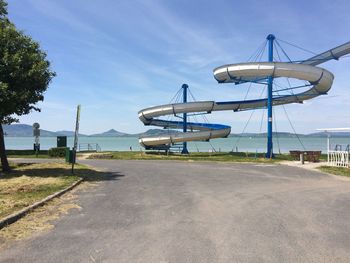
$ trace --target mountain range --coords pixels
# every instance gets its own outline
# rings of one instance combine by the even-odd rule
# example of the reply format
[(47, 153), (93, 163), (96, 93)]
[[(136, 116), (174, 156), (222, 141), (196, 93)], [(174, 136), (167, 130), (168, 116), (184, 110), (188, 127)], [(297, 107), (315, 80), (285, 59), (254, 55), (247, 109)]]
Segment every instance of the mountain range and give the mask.
[[(79, 133), (79, 136), (88, 137), (128, 137), (151, 136), (155, 136), (168, 133), (170, 132), (173, 133), (179, 132), (174, 130), (160, 129), (150, 129), (142, 133), (133, 134), (123, 133), (125, 132), (120, 132), (114, 129), (109, 130), (101, 133), (88, 135)], [(13, 137), (33, 137), (33, 129), (31, 125), (23, 124), (13, 124), (11, 125), (3, 125), (3, 129), (6, 136)], [(47, 137), (66, 136), (70, 137), (74, 136), (74, 131), (68, 131), (64, 130), (55, 132), (42, 129), (40, 129), (40, 137)]]
[[(96, 134), (89, 135), (83, 134), (79, 134), (79, 136), (102, 137), (131, 137), (150, 136), (154, 136), (171, 133), (175, 133), (180, 132), (175, 130), (159, 129), (150, 129), (142, 133), (130, 134), (118, 131), (114, 129), (107, 130), (109, 131)], [(13, 124), (11, 125), (3, 125), (4, 132), (6, 136), (13, 137), (33, 137), (33, 129), (31, 125), (23, 124)], [(42, 129), (40, 129), (40, 136), (45, 137), (68, 136), (74, 136), (74, 131), (66, 131), (64, 130), (55, 132)], [(277, 135), (283, 137), (291, 137), (293, 138), (298, 136), (301, 137), (327, 137), (327, 133), (323, 132), (320, 132), (308, 134), (297, 134), (286, 132), (278, 132)], [(245, 133), (241, 134), (232, 134), (229, 136), (255, 137), (266, 137), (266, 133)], [(350, 137), (350, 132), (333, 132), (331, 137)], [(274, 131), (274, 136), (276, 133)]]

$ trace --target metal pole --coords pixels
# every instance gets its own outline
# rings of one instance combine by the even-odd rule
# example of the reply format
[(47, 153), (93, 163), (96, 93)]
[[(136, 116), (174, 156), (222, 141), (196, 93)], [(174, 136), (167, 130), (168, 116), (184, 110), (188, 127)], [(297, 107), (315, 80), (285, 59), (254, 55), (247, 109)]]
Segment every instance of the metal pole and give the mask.
[(330, 161), (329, 154), (330, 156), (330, 133), (327, 133), (327, 161), (328, 165)]
[(81, 107), (79, 104), (77, 107), (76, 124), (75, 130), (74, 143), (72, 153), (73, 154), (72, 159), (72, 166), (71, 171), (73, 175), (74, 172), (74, 165), (76, 161), (76, 154), (78, 143), (79, 129), (80, 113)]
[[(266, 158), (273, 158), (273, 151), (272, 130), (272, 117), (273, 97), (272, 91), (273, 89), (273, 76), (269, 76), (268, 79), (268, 92), (267, 97), (268, 99), (267, 103), (268, 115), (268, 119), (267, 128), (268, 132), (267, 145)], [(267, 36), (268, 44), (268, 60), (269, 62), (273, 62), (273, 44), (275, 37), (274, 35), (270, 34)]]
[[(187, 103), (187, 92), (188, 86), (187, 84), (183, 84), (182, 86), (183, 92), (183, 103)], [(186, 133), (187, 131), (187, 113), (183, 113), (183, 132)], [(187, 147), (187, 142), (183, 142), (183, 148), (181, 153), (184, 154), (189, 154)]]

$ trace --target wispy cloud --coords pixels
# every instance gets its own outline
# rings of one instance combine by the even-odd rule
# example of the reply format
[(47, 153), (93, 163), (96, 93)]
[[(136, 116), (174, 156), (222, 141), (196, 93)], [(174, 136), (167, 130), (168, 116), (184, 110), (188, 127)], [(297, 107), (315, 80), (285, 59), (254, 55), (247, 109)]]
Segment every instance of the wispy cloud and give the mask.
[[(40, 42), (47, 52), (54, 68), (58, 74), (45, 96), (45, 100), (41, 105), (44, 112), (23, 117), (23, 121), (39, 120), (54, 128), (59, 126), (56, 120), (60, 119), (61, 127), (72, 121), (75, 107), (79, 103), (83, 105), (86, 120), (97, 125), (99, 130), (121, 126), (126, 127), (131, 132), (145, 129), (137, 118), (137, 111), (148, 106), (167, 103), (183, 83), (188, 83), (198, 100), (243, 100), (248, 86), (218, 85), (212, 75), (212, 69), (222, 64), (240, 62), (248, 58), (269, 33), (276, 33), (278, 37), (288, 40), (315, 51), (321, 51), (348, 40), (349, 36), (344, 30), (349, 24), (347, 10), (350, 4), (345, 1), (336, 2), (329, 10), (329, 1), (288, 2), (275, 0), (259, 1), (248, 0), (235, 2), (223, 0), (214, 1), (165, 1), (153, 0), (117, 1), (105, 0), (101, 1), (67, 0), (57, 1), (33, 0), (10, 1), (11, 15), (19, 28), (26, 30)], [(347, 70), (350, 61), (342, 60), (338, 62), (330, 63), (324, 66), (336, 74), (336, 79), (327, 99), (318, 99), (308, 102), (304, 105), (287, 105), (290, 116), (303, 131), (313, 129), (316, 124), (314, 112), (324, 112), (322, 116), (341, 116), (330, 120), (335, 126), (339, 119), (346, 119), (346, 113), (343, 109), (349, 106), (348, 99), (349, 95)], [(251, 113), (222, 112), (209, 115), (210, 120), (215, 123), (226, 123), (232, 125), (234, 131), (238, 133)], [(281, 129), (289, 128), (282, 111), (277, 107), (276, 115), (280, 116)], [(260, 112), (253, 115), (251, 128), (255, 129), (259, 126)], [(254, 86), (250, 93), (250, 98), (258, 98), (262, 88)], [(299, 57), (299, 53), (290, 48), (291, 56)], [(82, 129), (94, 129), (87, 125), (82, 125)], [(329, 97), (333, 95), (341, 95), (341, 99)], [(68, 125), (60, 129), (68, 129), (72, 125)], [(57, 112), (66, 112), (58, 116)]]

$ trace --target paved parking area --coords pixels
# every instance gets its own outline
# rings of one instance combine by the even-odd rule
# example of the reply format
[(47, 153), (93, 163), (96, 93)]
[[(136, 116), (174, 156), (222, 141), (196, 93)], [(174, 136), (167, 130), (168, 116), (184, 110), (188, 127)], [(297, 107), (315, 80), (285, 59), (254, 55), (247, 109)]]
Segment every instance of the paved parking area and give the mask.
[(164, 262), (350, 262), (350, 181), (308, 170), (280, 165), (211, 163), (206, 162), (143, 161), (82, 160), (82, 162), (111, 173), (111, 178), (86, 191), (78, 193), (78, 204), (82, 207), (81, 211), (73, 211), (56, 222), (53, 230), (27, 240), (18, 242), (10, 248), (0, 251), (0, 262)]

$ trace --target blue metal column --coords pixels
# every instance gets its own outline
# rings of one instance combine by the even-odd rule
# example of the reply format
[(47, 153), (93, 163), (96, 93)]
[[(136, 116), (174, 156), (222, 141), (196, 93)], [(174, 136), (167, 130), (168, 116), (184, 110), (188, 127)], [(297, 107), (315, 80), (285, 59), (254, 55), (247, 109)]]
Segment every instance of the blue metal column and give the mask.
[[(272, 91), (273, 87), (273, 76), (269, 76), (268, 79), (268, 97), (267, 95), (268, 100), (267, 104), (268, 114), (267, 133), (268, 131), (266, 158), (274, 158), (273, 153), (272, 128), (272, 121), (273, 115), (272, 117), (273, 97)], [(273, 44), (275, 37), (274, 35), (270, 34), (267, 36), (268, 44), (268, 60), (269, 62), (273, 62)]]
[[(187, 92), (188, 86), (187, 84), (183, 84), (182, 86), (183, 92), (183, 103), (187, 103)], [(186, 133), (187, 131), (187, 113), (183, 113), (183, 132)], [(187, 142), (183, 142), (183, 148), (181, 153), (184, 154), (189, 154), (187, 147)]]

